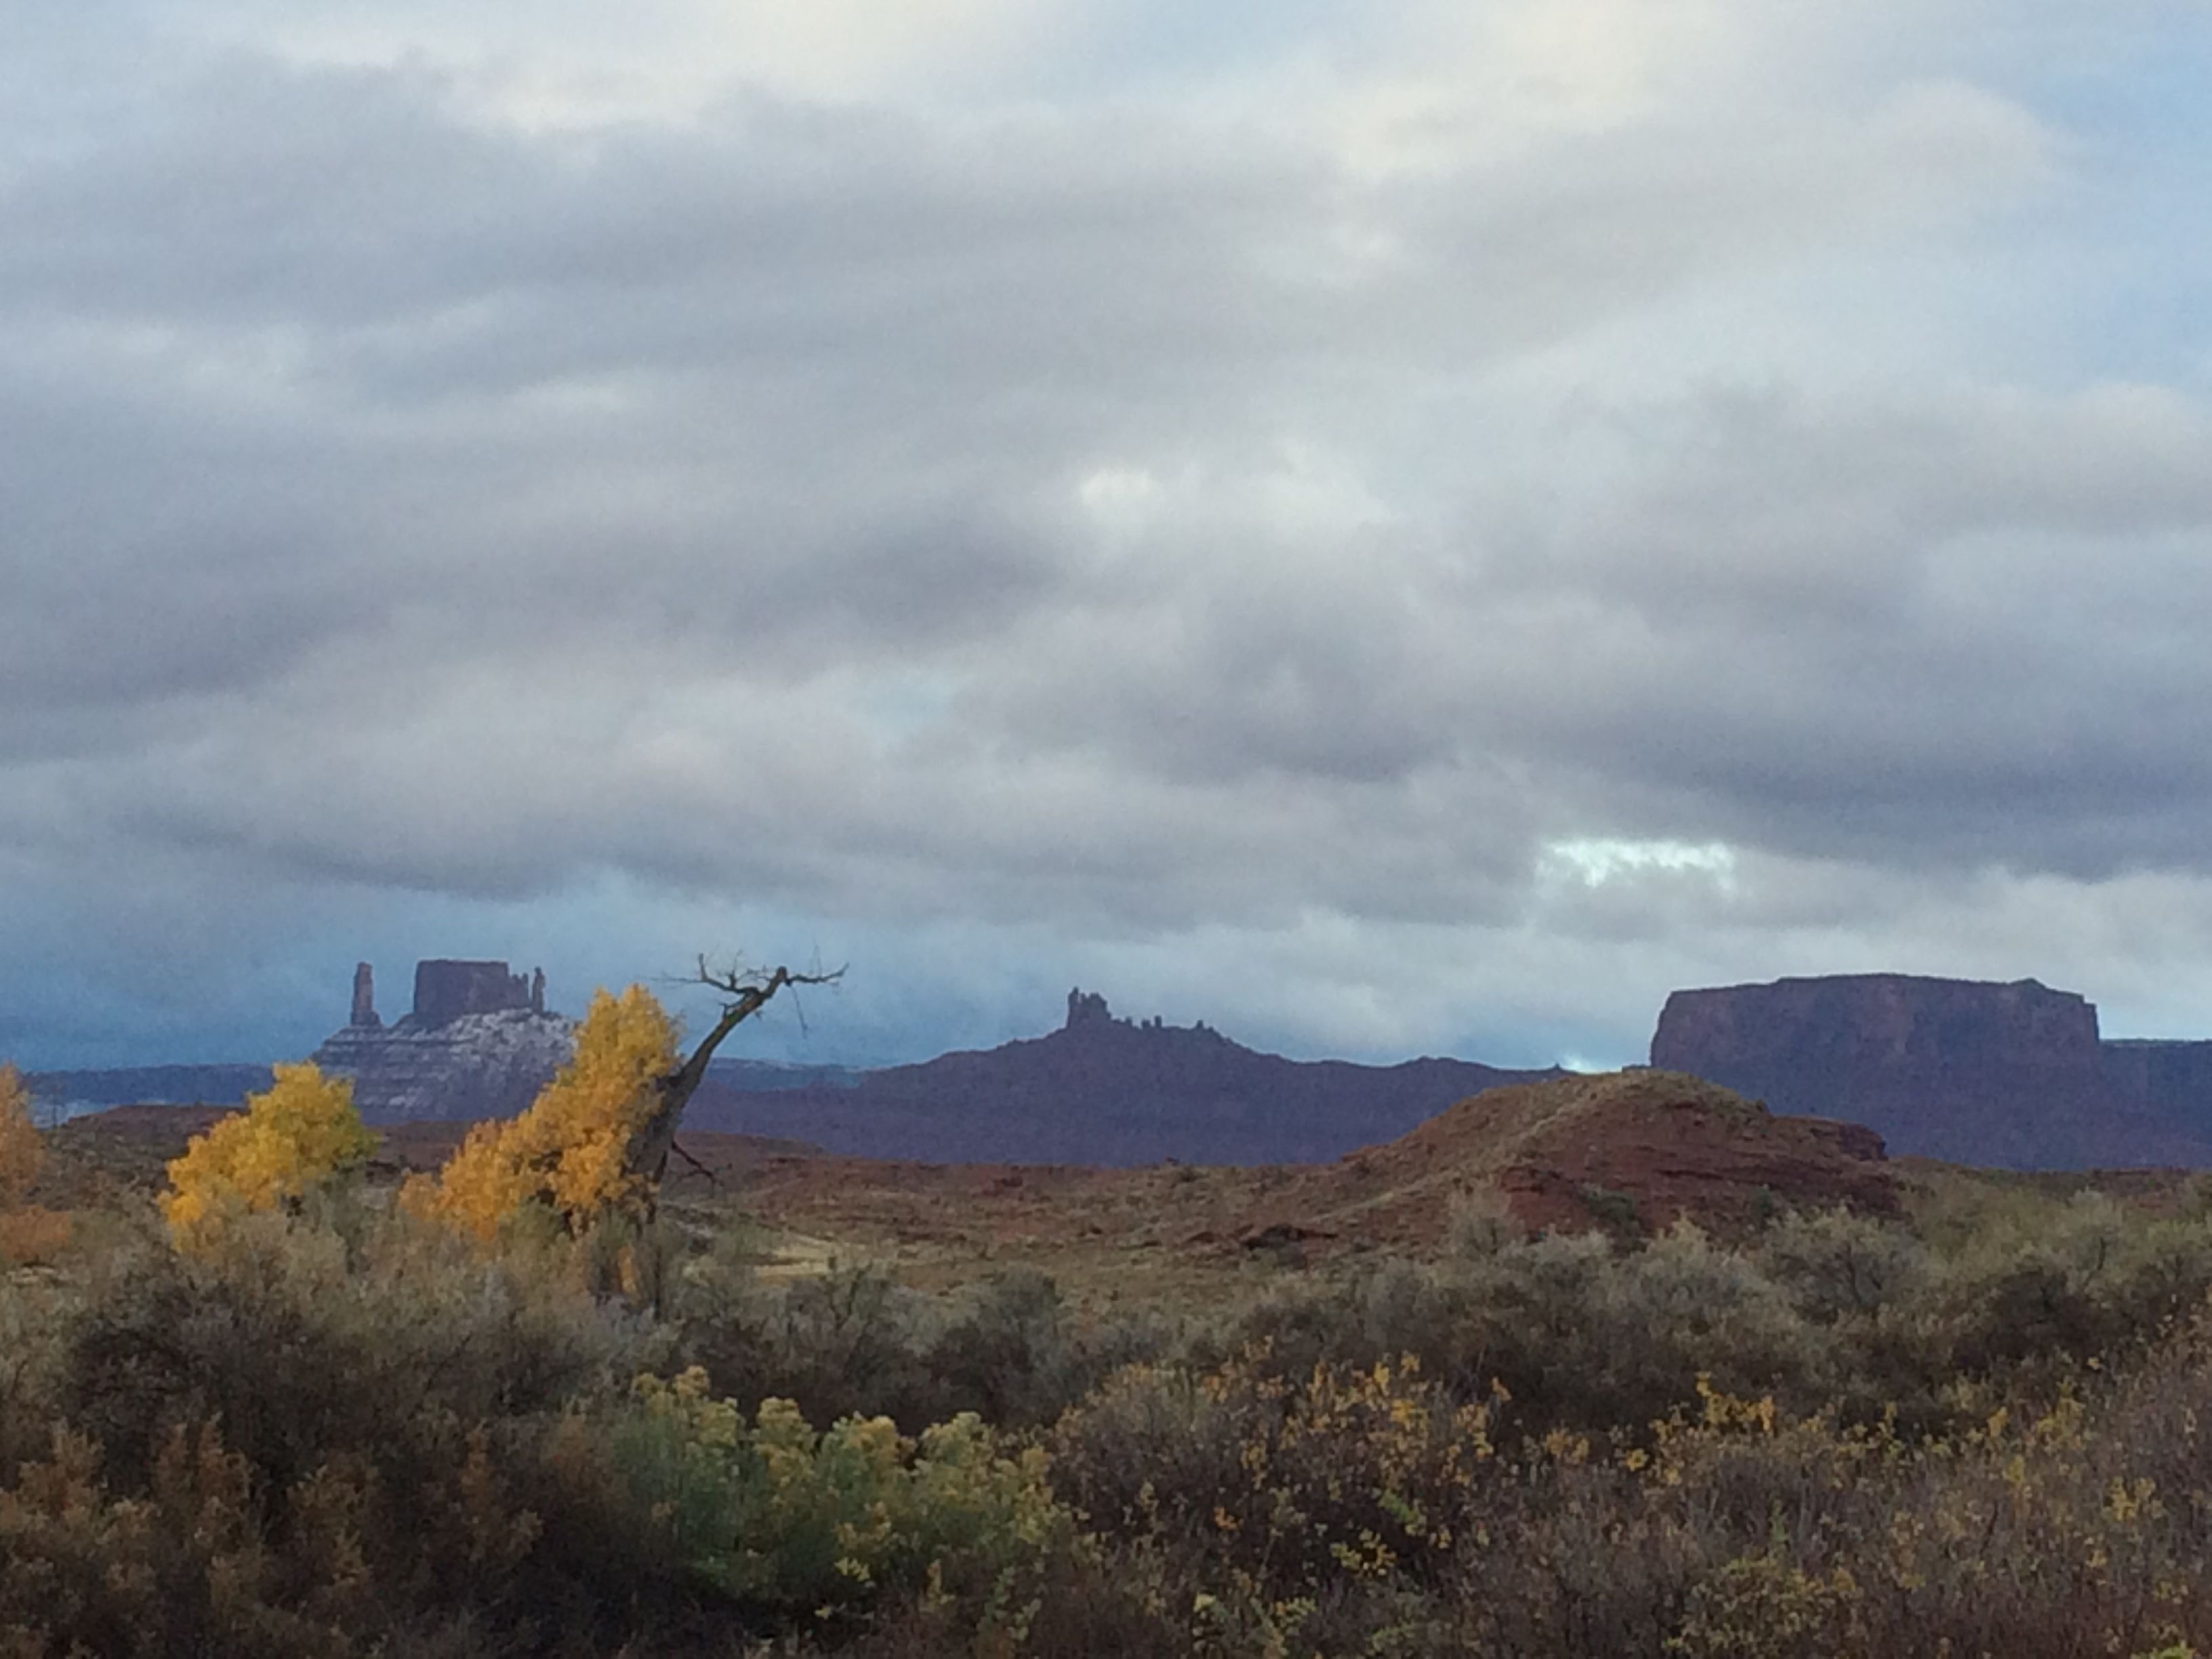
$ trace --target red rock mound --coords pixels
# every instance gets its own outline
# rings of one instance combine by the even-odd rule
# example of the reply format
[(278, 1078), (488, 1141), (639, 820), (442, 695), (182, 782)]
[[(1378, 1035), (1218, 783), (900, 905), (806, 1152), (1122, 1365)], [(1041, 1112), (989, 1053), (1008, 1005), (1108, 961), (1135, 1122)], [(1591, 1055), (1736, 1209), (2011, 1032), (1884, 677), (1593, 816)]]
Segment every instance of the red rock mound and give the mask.
[(1780, 1207), (1849, 1206), (1866, 1212), (1894, 1213), (1899, 1201), (1879, 1135), (1854, 1124), (1777, 1115), (1730, 1091), (1684, 1073), (1638, 1070), (1499, 1088), (1465, 1100), (1396, 1140), (1352, 1154), (1334, 1165), (1310, 1172), (1269, 1205), (1264, 1219), (1379, 1243), (1425, 1248), (1442, 1241), (1459, 1198), (1485, 1190), (1501, 1194), (1516, 1219), (1530, 1228), (1658, 1230), (1685, 1216), (1722, 1233), (1748, 1228)]

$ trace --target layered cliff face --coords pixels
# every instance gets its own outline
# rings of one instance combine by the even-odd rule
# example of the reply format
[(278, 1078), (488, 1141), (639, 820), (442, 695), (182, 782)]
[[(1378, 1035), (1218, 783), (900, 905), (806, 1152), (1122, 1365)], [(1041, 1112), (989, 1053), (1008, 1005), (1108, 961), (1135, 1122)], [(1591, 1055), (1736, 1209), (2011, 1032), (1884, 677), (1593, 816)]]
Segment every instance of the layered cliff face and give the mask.
[(434, 1026), (417, 1023), (411, 1016), (382, 1028), (349, 1026), (326, 1041), (312, 1056), (325, 1071), (352, 1078), (356, 1104), (366, 1122), (378, 1124), (511, 1116), (525, 1109), (573, 1052), (574, 1023), (557, 1015), (533, 1013), (526, 1009), (462, 1015)]
[(2106, 1077), (2117, 1103), (2124, 1109), (2148, 1116), (2190, 1133), (2212, 1140), (2212, 1041), (2107, 1040), (2102, 1044)]
[(2163, 1103), (2148, 1075), (2166, 1076), (2148, 1054), (2141, 1059), (2142, 1085), (2129, 1087), (2110, 1045), (2101, 1042), (2094, 1005), (2031, 980), (2002, 983), (1860, 974), (1675, 992), (1664, 1006), (1650, 1048), (1653, 1066), (1694, 1073), (1791, 1114), (1847, 1119), (1875, 1128), (1894, 1152), (2022, 1168), (2212, 1162), (2212, 1145), (2190, 1115), (2174, 1109), (2177, 1086), (2163, 1082)]
[(544, 1010), (544, 974), (538, 970), (527, 981), (502, 962), (431, 959), (416, 963), (413, 1012), (389, 1026), (383, 1025), (374, 1008), (373, 973), (368, 963), (356, 969), (349, 1023), (316, 1050), (313, 1058), (325, 1071), (352, 1079), (356, 1104), (365, 1121), (374, 1124), (511, 1116), (526, 1109), (574, 1051), (574, 1023)]

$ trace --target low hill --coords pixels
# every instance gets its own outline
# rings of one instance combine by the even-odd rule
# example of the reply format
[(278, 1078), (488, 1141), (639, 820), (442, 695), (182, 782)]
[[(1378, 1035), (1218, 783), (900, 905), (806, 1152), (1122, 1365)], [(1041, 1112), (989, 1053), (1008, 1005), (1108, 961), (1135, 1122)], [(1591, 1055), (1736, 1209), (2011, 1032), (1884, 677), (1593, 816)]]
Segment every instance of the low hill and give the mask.
[(1425, 1058), (1384, 1067), (1337, 1061), (1297, 1061), (1248, 1048), (1202, 1024), (1187, 1029), (1113, 1018), (1103, 998), (1075, 991), (1061, 1030), (986, 1051), (951, 1053), (927, 1062), (848, 1075), (834, 1086), (738, 1093), (708, 1083), (694, 1099), (685, 1121), (692, 1128), (797, 1138), (848, 1156), (948, 1163), (1139, 1164), (1170, 1158), (1190, 1164), (1241, 1164), (1317, 1162), (1405, 1132), (1456, 1100), (1488, 1087), (1558, 1075), (1554, 1071), (1509, 1071), (1459, 1060)]
[(1273, 1197), (1258, 1224), (1413, 1247), (1440, 1243), (1462, 1197), (1486, 1188), (1502, 1195), (1516, 1219), (1531, 1229), (1653, 1231), (1686, 1216), (1721, 1232), (1752, 1226), (1781, 1207), (1849, 1206), (1869, 1213), (1894, 1213), (1899, 1202), (1880, 1136), (1855, 1124), (1778, 1115), (1729, 1091), (1683, 1073), (1633, 1070), (1496, 1089), (1462, 1102), (1391, 1143), (1361, 1150)]

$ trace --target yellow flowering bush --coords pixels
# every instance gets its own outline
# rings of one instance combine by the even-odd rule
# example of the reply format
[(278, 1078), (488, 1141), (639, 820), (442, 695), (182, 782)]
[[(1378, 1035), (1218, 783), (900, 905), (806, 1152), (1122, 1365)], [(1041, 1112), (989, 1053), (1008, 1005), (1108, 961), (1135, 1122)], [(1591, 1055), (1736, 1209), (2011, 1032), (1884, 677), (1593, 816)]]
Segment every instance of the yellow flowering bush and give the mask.
[(732, 1401), (711, 1397), (706, 1372), (695, 1367), (668, 1381), (647, 1375), (636, 1382), (632, 1409), (615, 1427), (613, 1447), (635, 1496), (696, 1578), (732, 1598), (771, 1611), (827, 1617), (872, 1602), (887, 1591), (971, 1605), (986, 1628), (1006, 1635), (1025, 1618), (1021, 1591), (1050, 1559), (1074, 1546), (1073, 1518), (1052, 1494), (1043, 1453), (1032, 1447), (1008, 1455), (977, 1418), (964, 1413), (908, 1439), (887, 1418), (848, 1417), (817, 1432), (787, 1400), (764, 1400), (749, 1424)]
[(223, 1118), (205, 1133), (191, 1138), (184, 1155), (166, 1166), (171, 1188), (159, 1200), (173, 1239), (183, 1248), (198, 1248), (213, 1243), (233, 1217), (296, 1201), (334, 1174), (367, 1157), (376, 1139), (362, 1123), (354, 1106), (349, 1080), (325, 1078), (314, 1064), (278, 1065), (271, 1089), (247, 1097), (246, 1111)]

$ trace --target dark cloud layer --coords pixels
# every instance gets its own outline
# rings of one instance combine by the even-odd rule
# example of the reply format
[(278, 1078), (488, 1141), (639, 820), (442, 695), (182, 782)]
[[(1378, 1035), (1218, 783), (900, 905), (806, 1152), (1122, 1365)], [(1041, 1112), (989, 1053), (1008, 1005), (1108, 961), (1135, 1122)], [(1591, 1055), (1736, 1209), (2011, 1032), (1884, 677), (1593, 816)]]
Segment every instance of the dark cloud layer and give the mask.
[[(994, 4), (948, 5), (935, 35), (832, 6), (762, 33), (675, 5), (641, 12), (639, 52), (595, 70), (583, 15), (529, 32), (395, 11), (377, 36), (315, 9), (135, 8), (8, 23), (0, 193), (0, 1039), (34, 1058), (293, 1042), (323, 975), (361, 950), (489, 950), (409, 930), (556, 940), (579, 978), (690, 951), (684, 918), (846, 939), (886, 970), (841, 1017), (872, 1053), (1027, 1029), (1029, 983), (1082, 971), (1289, 1046), (1626, 1054), (1669, 984), (1833, 966), (2044, 975), (2156, 1023), (2212, 987), (2212, 769), (2192, 713), (2212, 699), (2199, 619), (2212, 612), (2212, 340), (2172, 306), (2170, 375), (2145, 378), (2140, 335), (2047, 334), (2102, 292), (2180, 291), (2202, 249), (2160, 236), (2160, 180), (2186, 178), (2154, 122), (2106, 131), (2082, 111), (2202, 21), (2148, 6), (2112, 13), (2090, 53), (2057, 11), (2016, 12), (2002, 49), (1976, 54), (1983, 8), (1883, 9), (1817, 40), (1729, 4), (1690, 43), (1611, 0), (1520, 0), (1468, 15), (1416, 5), (1276, 19), (1231, 61), (1121, 21), (1104, 79), (1076, 67), (1114, 31), (1078, 6), (1059, 35)], [(176, 959), (158, 1011), (127, 964)]]

